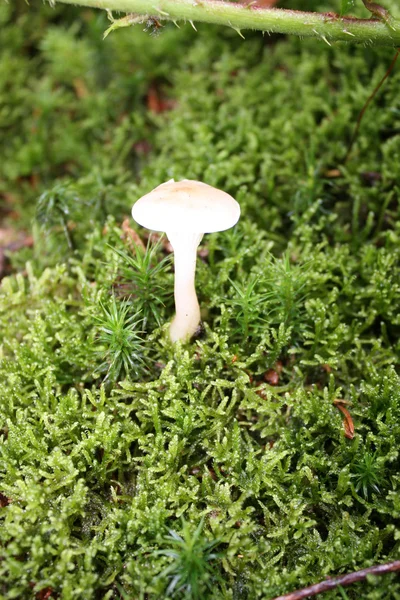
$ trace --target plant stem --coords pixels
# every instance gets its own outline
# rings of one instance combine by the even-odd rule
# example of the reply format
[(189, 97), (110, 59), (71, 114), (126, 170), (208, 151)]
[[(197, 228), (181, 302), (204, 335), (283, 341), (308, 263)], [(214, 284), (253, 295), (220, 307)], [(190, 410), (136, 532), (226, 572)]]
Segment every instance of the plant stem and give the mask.
[(376, 95), (383, 84), (389, 76), (393, 69), (397, 61), (398, 57), (400, 53), (400, 48), (397, 48), (396, 52), (393, 58), (389, 67), (384, 75), (367, 99), (365, 103), (358, 116), (355, 128), (347, 150), (347, 152), (343, 162), (346, 163), (349, 157), (358, 134), (361, 124), (361, 122), (367, 109), (369, 105)]
[(169, 20), (175, 22), (182, 20), (197, 21), (229, 26), (238, 31), (245, 29), (254, 29), (272, 33), (294, 34), (300, 36), (317, 37), (329, 44), (335, 41), (343, 41), (368, 44), (376, 46), (380, 45), (395, 46), (400, 45), (400, 19), (390, 18), (390, 22), (379, 18), (369, 19), (360, 19), (352, 17), (341, 17), (333, 13), (320, 13), (271, 8), (267, 9), (254, 6), (251, 1), (247, 4), (233, 3), (220, 0), (144, 0), (55, 0), (60, 2), (110, 10), (156, 18), (158, 20)]

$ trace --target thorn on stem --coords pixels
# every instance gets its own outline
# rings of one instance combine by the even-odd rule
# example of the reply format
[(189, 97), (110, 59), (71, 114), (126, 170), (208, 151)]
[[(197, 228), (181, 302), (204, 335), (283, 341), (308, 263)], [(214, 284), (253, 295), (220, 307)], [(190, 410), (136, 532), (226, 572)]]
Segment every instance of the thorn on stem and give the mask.
[(331, 46), (331, 44), (328, 40), (324, 35), (321, 35), (321, 38), (325, 41), (327, 45)]
[(238, 35), (244, 39), (245, 39), (245, 38), (242, 33), (240, 29), (235, 27), (231, 27), (238, 33)]
[(159, 14), (163, 16), (168, 17), (170, 16), (169, 13), (168, 13), (157, 7), (153, 7)]

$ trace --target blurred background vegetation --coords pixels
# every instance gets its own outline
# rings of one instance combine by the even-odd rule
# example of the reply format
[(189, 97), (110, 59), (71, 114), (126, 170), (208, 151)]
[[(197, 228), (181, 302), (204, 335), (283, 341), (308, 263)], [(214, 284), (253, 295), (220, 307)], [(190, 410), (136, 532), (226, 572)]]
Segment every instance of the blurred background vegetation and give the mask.
[[(16, 0), (0, 4), (0, 120), (1, 140), (0, 185), (0, 337), (0, 594), (5, 598), (107, 598), (269, 598), (334, 575), (399, 558), (400, 521), (399, 252), (400, 74), (398, 66), (369, 108), (348, 161), (344, 160), (359, 111), (393, 59), (394, 49), (377, 49), (245, 32), (245, 41), (232, 30), (198, 24), (196, 33), (190, 25), (156, 27), (151, 23), (117, 31), (102, 39), (109, 22), (104, 12)], [(170, 345), (166, 333), (173, 311), (173, 263), (167, 241), (136, 226), (128, 216), (135, 199), (171, 177), (199, 179), (230, 192), (242, 205), (242, 218), (234, 230), (205, 236), (198, 257), (197, 285), (206, 331), (185, 347)], [(395, 574), (327, 593), (324, 598), (400, 598), (400, 583)], [(340, 3), (288, 1), (281, 6), (336, 11)], [(395, 1), (384, 5), (399, 13)]]

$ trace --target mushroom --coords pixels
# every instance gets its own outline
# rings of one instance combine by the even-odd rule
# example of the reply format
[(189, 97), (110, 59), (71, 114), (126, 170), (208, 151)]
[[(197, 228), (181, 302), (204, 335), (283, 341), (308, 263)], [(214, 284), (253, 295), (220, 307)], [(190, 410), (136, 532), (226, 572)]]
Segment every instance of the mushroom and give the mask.
[(170, 327), (170, 337), (172, 341), (186, 340), (194, 334), (200, 323), (200, 310), (195, 289), (196, 250), (205, 233), (222, 231), (234, 226), (240, 217), (240, 206), (230, 195), (202, 182), (187, 179), (177, 182), (172, 179), (160, 185), (137, 201), (132, 208), (132, 216), (140, 225), (153, 230), (165, 232), (174, 250), (175, 270), (175, 282), (174, 289), (176, 313)]

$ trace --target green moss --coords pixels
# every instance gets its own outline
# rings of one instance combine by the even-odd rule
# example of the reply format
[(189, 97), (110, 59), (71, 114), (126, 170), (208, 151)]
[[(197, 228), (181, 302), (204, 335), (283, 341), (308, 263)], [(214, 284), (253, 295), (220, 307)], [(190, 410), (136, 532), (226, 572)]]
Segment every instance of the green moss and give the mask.
[[(334, 575), (399, 558), (400, 520), (399, 241), (399, 180), (400, 128), (399, 73), (395, 70), (368, 111), (349, 162), (342, 164), (358, 112), (392, 59), (392, 51), (339, 46), (331, 48), (312, 40), (272, 39), (249, 33), (245, 42), (233, 32), (211, 27), (167, 27), (156, 36), (137, 28), (114, 32), (103, 42), (106, 16), (85, 10), (28, 6), (18, 2), (0, 5), (3, 59), (0, 68), (2, 147), (0, 180), (5, 226), (32, 231), (34, 245), (9, 254), (12, 273), (3, 279), (0, 294), (0, 507), (0, 593), (5, 599), (50, 597), (67, 599), (124, 598), (269, 598)], [(233, 230), (204, 237), (197, 267), (197, 286), (205, 324), (205, 334), (186, 345), (171, 346), (166, 332), (174, 311), (172, 263), (164, 241), (147, 243), (146, 232), (130, 222), (145, 243), (135, 248), (123, 222), (136, 198), (170, 177), (202, 179), (233, 194), (242, 206), (242, 218)], [(387, 599), (400, 597), (399, 578), (389, 575), (347, 588), (347, 598)], [(335, 399), (346, 399), (355, 427), (354, 439), (347, 438)], [(167, 103), (167, 111), (153, 112), (148, 90)], [(345, 598), (338, 589), (325, 598)]]

